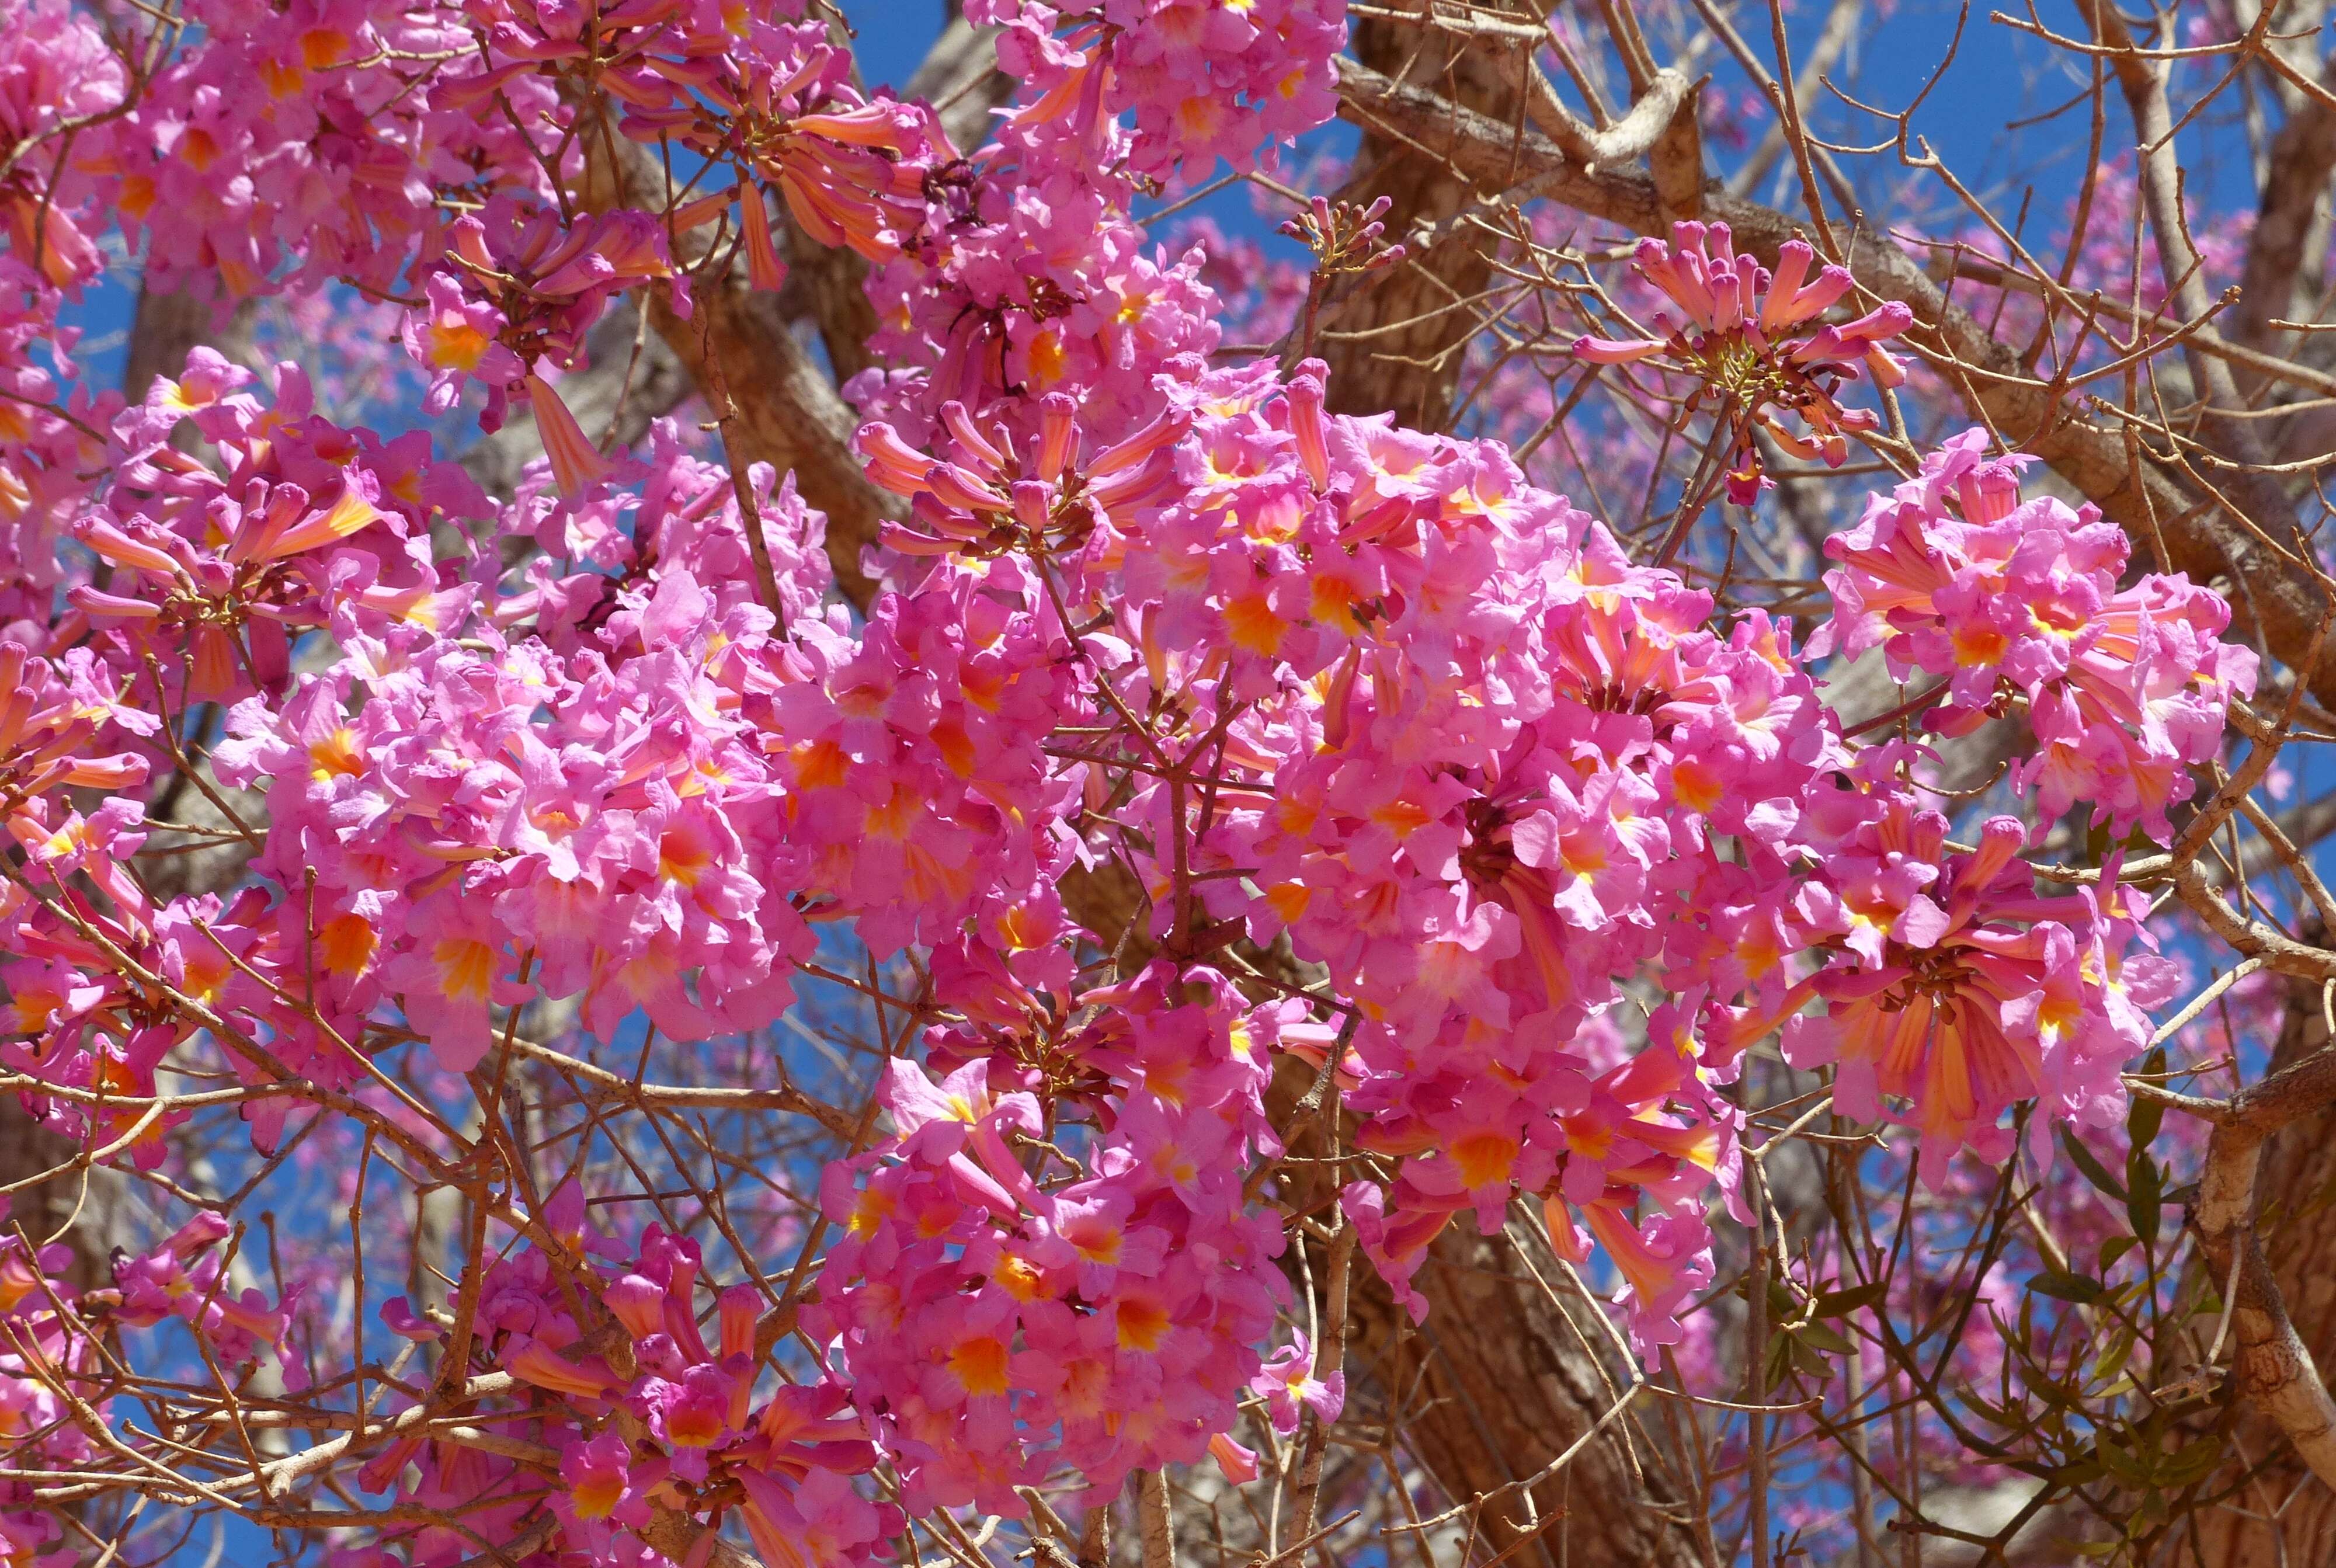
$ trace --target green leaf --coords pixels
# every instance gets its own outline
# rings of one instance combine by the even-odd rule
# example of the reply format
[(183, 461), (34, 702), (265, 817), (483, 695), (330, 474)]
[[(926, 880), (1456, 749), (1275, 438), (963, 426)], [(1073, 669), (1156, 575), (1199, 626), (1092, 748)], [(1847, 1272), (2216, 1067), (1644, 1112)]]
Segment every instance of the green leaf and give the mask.
[(2136, 1238), (2130, 1234), (2121, 1234), (2110, 1238), (2104, 1242), (2100, 1251), (2099, 1270), (2105, 1275), (2124, 1254), (2138, 1244)]
[(1814, 1308), (1815, 1314), (1822, 1319), (1841, 1317), (1879, 1303), (1887, 1292), (1886, 1281), (1875, 1281), (1853, 1287), (1827, 1291), (1818, 1296)]
[(2162, 1173), (2145, 1150), (2136, 1146), (2129, 1154), (2127, 1164), (2128, 1195), (2127, 1201), (2127, 1216), (2134, 1232), (2146, 1246), (2154, 1246), (2158, 1234), (2161, 1213)]
[(2102, 1463), (2113, 1475), (2132, 1487), (2138, 1489), (2148, 1485), (2150, 1471), (2138, 1456), (2127, 1452), (2108, 1434), (2103, 1433), (2097, 1445), (2097, 1451)]
[[(2136, 1150), (2146, 1149), (2154, 1141), (2162, 1124), (2165, 1107), (2160, 1101), (2136, 1096), (2133, 1100), (2127, 1121), (2130, 1147)], [(2167, 1059), (2166, 1050), (2161, 1047), (2149, 1051), (2140, 1071), (2147, 1076), (2162, 1075), (2166, 1070)]]
[(1961, 1391), (1960, 1398), (1994, 1426), (2009, 1427), (2017, 1424), (2007, 1407), (1994, 1406), (1966, 1385)]
[(2038, 1293), (2078, 1305), (2089, 1305), (2098, 1300), (2106, 1292), (2098, 1282), (2073, 1274), (2056, 1271), (2047, 1271), (2031, 1281), (2031, 1290)]
[(2120, 1327), (2111, 1338), (2109, 1344), (2098, 1358), (2094, 1369), (2094, 1377), (2104, 1381), (2115, 1379), (2125, 1366), (2136, 1342), (2136, 1337), (2130, 1328)]
[(2063, 1146), (2080, 1171), (2095, 1187), (2121, 1203), (2127, 1200), (2127, 1192), (2090, 1150), (2064, 1126), (2059, 1129), (2059, 1137)]
[(1772, 1389), (1783, 1383), (1790, 1368), (1794, 1339), (1787, 1334), (1781, 1330), (1772, 1333), (1767, 1353), (1767, 1381)]
[(1854, 1348), (1849, 1340), (1838, 1332), (1820, 1322), (1814, 1321), (1798, 1326), (1794, 1331), (1804, 1343), (1831, 1354), (1845, 1356), (1853, 1352)]
[(2161, 1467), (2161, 1475), (2166, 1485), (2175, 1488), (2188, 1485), (2210, 1475), (2229, 1451), (2218, 1437), (2207, 1436), (2186, 1445)]

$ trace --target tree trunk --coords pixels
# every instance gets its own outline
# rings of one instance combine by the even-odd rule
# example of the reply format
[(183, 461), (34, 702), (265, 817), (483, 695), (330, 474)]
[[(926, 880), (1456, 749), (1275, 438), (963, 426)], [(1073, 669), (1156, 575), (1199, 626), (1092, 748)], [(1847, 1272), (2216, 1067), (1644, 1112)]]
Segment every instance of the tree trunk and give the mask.
[[(1680, 1568), (1705, 1563), (1690, 1521), (1695, 1508), (1669, 1471), (1669, 1456), (1642, 1429), (1627, 1436), (1620, 1420), (1527, 1496), (1514, 1485), (1541, 1472), (1611, 1407), (1621, 1389), (1611, 1385), (1588, 1341), (1601, 1331), (1584, 1317), (1579, 1328), (1548, 1298), (1502, 1237), (1484, 1238), (1464, 1214), (1440, 1237), (1416, 1283), (1432, 1305), (1427, 1321), (1416, 1328), (1368, 1267), (1358, 1264), (1349, 1327), (1350, 1368), (1370, 1380), (1365, 1397), (1390, 1407), (1406, 1446), (1456, 1503), (1496, 1493), (1479, 1515), (1475, 1561), (1505, 1553), (1538, 1531), (1538, 1540), (1508, 1562), (1541, 1561), (1556, 1568)], [(1554, 1283), (1549, 1258), (1537, 1264)]]
[[(2256, 1190), (2263, 1195), (2262, 1243), (2291, 1319), (2322, 1375), (2336, 1365), (2336, 1105), (2282, 1128), (2265, 1145)], [(2300, 1465), (2273, 1422), (2252, 1411), (2243, 1413), (2231, 1435), (2232, 1457), (2239, 1464), (2263, 1466), (2233, 1506), (2205, 1511), (2199, 1517), (2198, 1561), (2209, 1568), (2300, 1568), (2336, 1562), (2336, 1495)], [(2292, 978), (2282, 1034), (2268, 1070), (2276, 1070), (2330, 1047), (2320, 987)], [(2319, 944), (2325, 935), (2308, 929), (2303, 939)]]
[[(1464, 303), (1484, 291), (1492, 275), (1483, 236), (1462, 230), (1429, 250), (1359, 283), (1368, 292), (1326, 332), (1317, 350), (1331, 367), (1327, 400), (1331, 411), (1353, 415), (1394, 412), (1398, 423), (1419, 430), (1444, 431), (1455, 414), (1466, 343), (1476, 335), (1478, 315)], [(1352, 47), (1357, 57), (1387, 76), (1426, 87), (1501, 122), (1512, 120), (1521, 101), (1515, 61), (1423, 27), (1384, 20), (1361, 20), (1353, 28)], [(1403, 239), (1422, 224), (1439, 224), (1457, 214), (1477, 193), (1444, 161), (1397, 139), (1368, 129), (1339, 198), (1361, 206), (1384, 194), (1393, 202), (1385, 220), (1389, 239)]]

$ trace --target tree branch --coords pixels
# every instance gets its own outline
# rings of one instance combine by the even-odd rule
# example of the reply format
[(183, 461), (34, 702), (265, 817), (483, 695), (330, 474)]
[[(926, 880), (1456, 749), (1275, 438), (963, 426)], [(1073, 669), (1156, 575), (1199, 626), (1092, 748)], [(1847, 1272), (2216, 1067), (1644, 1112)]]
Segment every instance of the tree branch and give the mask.
[[(2038, 454), (2147, 549), (2162, 539), (2168, 566), (2203, 581), (2226, 577), (2237, 622), (2260, 636), (2273, 657), (2298, 664), (2324, 613), (2324, 599), (2304, 563), (2272, 542), (2257, 520), (2237, 516), (2145, 450), (2136, 462), (2126, 430), (2092, 422), (2022, 370), (2018, 354), (1947, 297), (1917, 259), (1895, 243), (1861, 229), (1850, 234), (1845, 260), (1860, 289), (1874, 299), (1903, 301), (1916, 313), (1917, 326), (1905, 341), (1938, 366), (1971, 408), (2010, 443)], [(1538, 188), (1549, 198), (1636, 233), (1660, 232), (1662, 211), (1651, 179), (1627, 171), (1586, 171), (1571, 165), (1548, 140), (1499, 123), (1436, 95), (1349, 63), (1341, 68), (1342, 114), (1359, 124), (1396, 132), (1437, 149), (1454, 171), (1486, 189), (1505, 189), (1523, 175), (1542, 174)], [(1705, 216), (1729, 224), (1738, 247), (1770, 264), (1800, 227), (1784, 213), (1714, 189), (1706, 192)], [(2336, 701), (2336, 657), (2325, 657), (2311, 674), (2312, 690), (2324, 702)]]

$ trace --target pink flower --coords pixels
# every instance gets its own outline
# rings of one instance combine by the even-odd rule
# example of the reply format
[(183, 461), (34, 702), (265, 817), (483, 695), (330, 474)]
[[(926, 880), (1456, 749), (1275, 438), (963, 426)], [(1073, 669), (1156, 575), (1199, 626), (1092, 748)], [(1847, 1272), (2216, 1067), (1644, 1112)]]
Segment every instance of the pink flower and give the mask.
[(168, 1315), (181, 1318), (207, 1339), (222, 1363), (232, 1366), (254, 1360), (262, 1346), (275, 1348), (286, 1331), (289, 1316), (282, 1305), (272, 1305), (256, 1287), (238, 1291), (223, 1279), (223, 1261), (211, 1251), (235, 1229), (223, 1216), (207, 1212), (190, 1221), (159, 1248), (135, 1258), (117, 1258), (113, 1281), (122, 1299), (117, 1313), (125, 1323), (141, 1326), (157, 1323)]
[[(1787, 1022), (1783, 1048), (1796, 1066), (1837, 1064), (1835, 1103), (1852, 1117), (1890, 1116), (1920, 1128), (1922, 1175), (1936, 1187), (1956, 1152), (1969, 1145), (1992, 1160), (2009, 1152), (2009, 1135), (1997, 1123), (2015, 1101), (2047, 1096), (2055, 1115), (2093, 1122), (2120, 1107), (2119, 1067), (2148, 1045), (2146, 1020), (2114, 1002), (2099, 955), (2105, 940), (2121, 955), (2127, 935), (2088, 899), (2036, 897), (2029, 871), (2017, 857), (2026, 829), (2013, 817), (1990, 819), (1975, 852), (1951, 855), (1944, 850), (1945, 820), (1893, 800), (1853, 842), (1834, 879), (1847, 896), (1821, 920), (1843, 933), (1862, 925), (1866, 935), (1796, 991), (1822, 1000), (1824, 1012)], [(1901, 853), (1938, 878), (1931, 891), (1875, 898), (1875, 870)]]
[(1301, 1422), (1300, 1407), (1310, 1407), (1325, 1425), (1335, 1422), (1343, 1406), (1346, 1385), (1343, 1371), (1333, 1368), (1326, 1378), (1317, 1378), (1314, 1368), (1317, 1357), (1306, 1335), (1293, 1331), (1291, 1341), (1269, 1359), (1249, 1387), (1266, 1401), (1275, 1433), (1286, 1438), (1295, 1435)]
[(611, 1526), (638, 1528), (649, 1523), (648, 1503), (630, 1483), (630, 1449), (621, 1436), (611, 1427), (585, 1441), (569, 1444), (561, 1454), (560, 1472), (564, 1489), (554, 1492), (550, 1504), (567, 1528), (584, 1542), (600, 1541), (605, 1545)]
[(424, 286), (428, 307), (407, 312), (400, 331), (408, 353), (433, 374), (425, 405), (432, 413), (443, 413), (453, 405), (465, 378), (475, 377), (494, 386), (507, 386), (521, 377), (524, 369), (517, 356), (499, 340), (508, 325), (501, 311), (488, 301), (466, 298), (457, 278), (440, 272), (430, 277)]
[(1893, 300), (1854, 320), (1806, 327), (1850, 289), (1847, 269), (1829, 264), (1810, 282), (1814, 250), (1797, 239), (1782, 245), (1774, 275), (1735, 250), (1726, 224), (1675, 223), (1670, 243), (1643, 238), (1636, 249), (1636, 268), (1669, 302), (1656, 319), (1657, 336), (1621, 339), (1579, 336), (1572, 346), (1575, 356), (1599, 364), (1650, 362), (1700, 381), (1720, 398), (1735, 446), (1728, 483), (1730, 502), (1747, 506), (1773, 483), (1764, 471), (1754, 433), (1764, 433), (1793, 455), (1838, 467), (1846, 460), (1848, 433), (1879, 428), (1879, 416), (1871, 410), (1844, 410), (1835, 398), (1842, 385), (1859, 377), (1861, 365), (1882, 388), (1894, 387), (1905, 379), (1902, 365), (1882, 345), (1903, 333), (1913, 322), (1910, 307)]
[(1928, 721), (1947, 734), (1961, 733), (2023, 699), (2039, 749), (2012, 771), (2014, 787), (2035, 790), (2041, 813), (2055, 818), (2084, 800), (2120, 834), (2138, 824), (2164, 842), (2171, 834), (2166, 811), (2195, 792), (2191, 771), (2217, 754), (2229, 702), (2253, 694), (2256, 671), (2253, 651), (2222, 640), (2230, 611), (2221, 598), (2182, 577), (2150, 574), (2120, 588), (2129, 548), (2124, 533), (2088, 506), (2075, 511), (2050, 496), (2019, 502), (2020, 455), (1988, 461), (1984, 432), (1971, 430), (1925, 459), (1922, 474), (1871, 502), (1857, 527), (1827, 541), (1827, 553), (1843, 564), (1826, 576), (1839, 608), (1835, 619), (1812, 639), (1811, 653), (1855, 655), (1879, 644), (1900, 676), (1918, 668), (1944, 678), (1946, 699)]

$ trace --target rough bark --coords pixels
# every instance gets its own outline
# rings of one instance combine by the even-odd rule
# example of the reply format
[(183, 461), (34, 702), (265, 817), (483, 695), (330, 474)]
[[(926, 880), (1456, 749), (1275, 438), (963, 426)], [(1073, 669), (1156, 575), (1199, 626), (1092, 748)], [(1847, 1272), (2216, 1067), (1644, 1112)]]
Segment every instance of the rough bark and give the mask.
[[(1465, 303), (1483, 292), (1492, 274), (1481, 238), (1463, 229), (1371, 282), (1368, 299), (1342, 316), (1338, 328), (1326, 333), (1319, 350), (1332, 369), (1327, 399), (1333, 411), (1349, 414), (1395, 413), (1400, 423), (1426, 431), (1447, 428), (1458, 400), (1465, 346), (1480, 326), (1477, 313)], [(1358, 22), (1351, 39), (1355, 54), (1372, 69), (1466, 104), (1496, 123), (1514, 121), (1523, 99), (1521, 70), (1533, 69), (1522, 54), (1465, 47), (1464, 40), (1408, 24), (1376, 19)], [(1401, 138), (1368, 128), (1340, 198), (1361, 206), (1385, 194), (1393, 204), (1385, 222), (1391, 237), (1447, 223), (1473, 196), (1465, 182), (1452, 179), (1434, 141), (1426, 152)]]
[[(2263, 1200), (2257, 1229), (2274, 1281), (2305, 1349), (2321, 1368), (2336, 1367), (2336, 1104), (2282, 1127), (2263, 1144), (2256, 1189)], [(2201, 1558), (2211, 1568), (2282, 1568), (2336, 1561), (2336, 1495), (2297, 1462), (2271, 1417), (2251, 1409), (2243, 1413), (2231, 1437), (2234, 1459), (2265, 1466), (2239, 1508), (2211, 1510), (2199, 1518)], [(2283, 1026), (2269, 1070), (2276, 1073), (2321, 1051), (2329, 1044), (2320, 984), (2292, 979)]]
[(251, 358), (256, 302), (247, 300), (223, 312), (213, 300), (188, 291), (159, 292), (141, 285), (126, 347), (122, 389), (129, 401), (139, 402), (158, 376), (176, 379), (183, 371), (189, 350), (204, 344), (234, 360), (247, 362)]
[[(74, 1249), (75, 1261), (66, 1277), (83, 1290), (107, 1282), (109, 1276), (103, 1248), (117, 1181), (107, 1172), (94, 1172), (86, 1194), (79, 1179), (54, 1179), (9, 1194), (3, 1225), (11, 1236), (20, 1228), (36, 1249), (61, 1232)], [(80, 1152), (81, 1144), (45, 1127), (28, 1113), (14, 1092), (0, 1092), (0, 1188), (28, 1181), (65, 1165)]]
[[(2336, 169), (2336, 111), (2317, 100), (2304, 99), (2273, 138), (2266, 161), (2255, 225), (2250, 235), (2233, 335), (2258, 348), (2277, 350), (2284, 335), (2268, 325), (2273, 319), (2296, 320), (2304, 303), (2305, 257), (2311, 249), (2324, 247), (2330, 177)], [(2323, 83), (2336, 89), (2336, 60), (2321, 72)]]
[(1681, 1568), (1705, 1561), (1689, 1520), (1693, 1507), (1668, 1473), (1666, 1456), (1644, 1432), (1625, 1437), (1619, 1422), (1526, 1498), (1510, 1485), (1538, 1474), (1612, 1407), (1616, 1398), (1584, 1336), (1545, 1296), (1500, 1238), (1482, 1238), (1465, 1216), (1438, 1239), (1416, 1283), (1432, 1306), (1426, 1323), (1416, 1328), (1376, 1278), (1358, 1269), (1349, 1318), (1350, 1367), (1369, 1378), (1368, 1398), (1386, 1402), (1402, 1423), (1406, 1446), (1453, 1498), (1494, 1495), (1481, 1514), (1476, 1561), (1530, 1544), (1507, 1561), (1541, 1561), (1571, 1568)]

